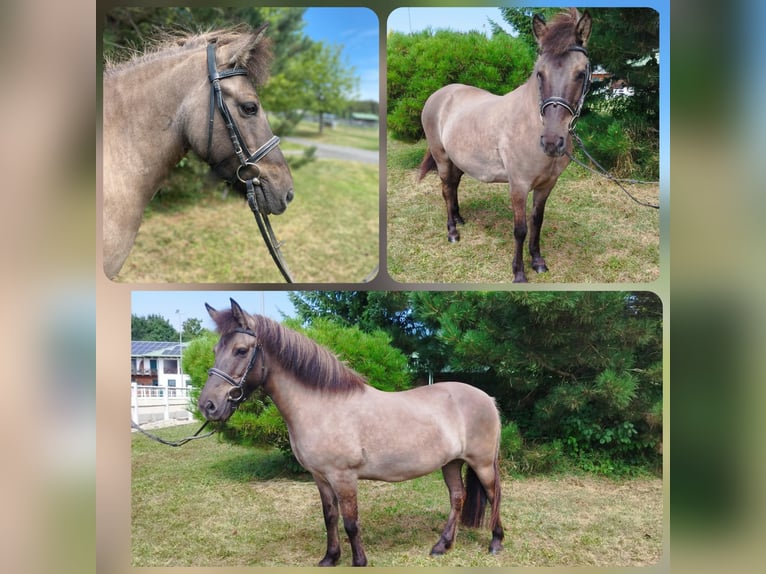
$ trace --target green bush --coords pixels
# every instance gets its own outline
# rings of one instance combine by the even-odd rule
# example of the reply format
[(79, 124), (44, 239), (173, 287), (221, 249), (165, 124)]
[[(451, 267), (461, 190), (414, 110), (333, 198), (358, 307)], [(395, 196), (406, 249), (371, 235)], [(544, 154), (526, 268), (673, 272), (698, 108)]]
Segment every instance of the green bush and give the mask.
[(415, 141), (423, 137), (420, 115), (425, 101), (433, 92), (450, 83), (463, 83), (479, 87), (499, 95), (507, 93), (525, 81), (531, 73), (535, 58), (534, 50), (523, 42), (506, 34), (496, 34), (491, 39), (478, 32), (461, 33), (447, 30), (428, 30), (413, 34), (392, 33), (388, 38), (387, 48), (388, 130), (393, 137), (405, 141)]

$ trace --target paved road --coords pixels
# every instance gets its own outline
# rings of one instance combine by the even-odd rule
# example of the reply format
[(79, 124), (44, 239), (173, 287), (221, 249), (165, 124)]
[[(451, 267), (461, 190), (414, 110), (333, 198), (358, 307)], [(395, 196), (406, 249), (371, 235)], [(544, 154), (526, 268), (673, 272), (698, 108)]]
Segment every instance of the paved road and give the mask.
[(346, 161), (357, 161), (366, 163), (379, 164), (379, 155), (377, 151), (364, 150), (360, 149), (317, 142), (312, 140), (288, 136), (283, 138), (286, 141), (306, 146), (312, 146), (316, 148), (315, 156), (319, 159), (334, 159)]

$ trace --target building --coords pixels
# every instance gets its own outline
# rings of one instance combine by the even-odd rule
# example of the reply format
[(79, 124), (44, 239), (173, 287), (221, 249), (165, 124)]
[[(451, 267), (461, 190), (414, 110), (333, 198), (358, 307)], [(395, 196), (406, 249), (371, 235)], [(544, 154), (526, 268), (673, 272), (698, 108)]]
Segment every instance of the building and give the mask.
[(132, 420), (139, 424), (171, 419), (190, 420), (192, 416), (191, 386), (189, 375), (182, 372), (182, 354), (187, 345), (177, 342), (131, 341), (131, 412)]
[(186, 387), (190, 385), (188, 375), (182, 373), (181, 363), (182, 353), (187, 345), (177, 342), (135, 341), (131, 341), (131, 382), (144, 386), (158, 386), (171, 388), (176, 387)]

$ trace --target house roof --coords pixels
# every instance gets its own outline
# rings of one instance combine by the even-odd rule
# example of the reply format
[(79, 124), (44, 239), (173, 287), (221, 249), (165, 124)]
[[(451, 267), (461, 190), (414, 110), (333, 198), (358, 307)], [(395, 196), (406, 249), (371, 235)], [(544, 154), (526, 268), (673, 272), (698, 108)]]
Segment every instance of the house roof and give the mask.
[(181, 350), (187, 347), (187, 343), (171, 342), (145, 341), (131, 341), (131, 356), (154, 357), (181, 357)]

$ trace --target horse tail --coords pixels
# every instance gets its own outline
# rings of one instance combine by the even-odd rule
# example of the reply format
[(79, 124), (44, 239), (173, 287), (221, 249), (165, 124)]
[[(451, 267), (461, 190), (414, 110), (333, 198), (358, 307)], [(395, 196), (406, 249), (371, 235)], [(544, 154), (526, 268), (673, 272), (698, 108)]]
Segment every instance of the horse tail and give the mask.
[(419, 171), (419, 181), (423, 179), (427, 174), (429, 172), (436, 169), (436, 163), (434, 158), (430, 151), (430, 148), (427, 148), (425, 155), (421, 163)]
[[(461, 514), (461, 523), (465, 526), (475, 528), (483, 526), (485, 522), (484, 514), (488, 499), (487, 493), (473, 468), (468, 466), (465, 479), (466, 487), (466, 496)], [(496, 451), (493, 464), (494, 475), (493, 480), (493, 493), (491, 507), (490, 527), (494, 529), (499, 523), (501, 495), (501, 486), (498, 451)]]
[(465, 479), (466, 487), (466, 496), (461, 513), (461, 523), (465, 526), (473, 528), (481, 527), (484, 522), (484, 516), (487, 499), (487, 494), (476, 473), (470, 466), (468, 466)]

